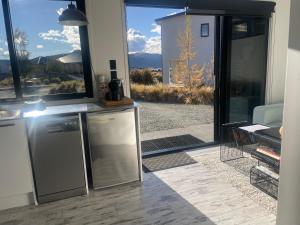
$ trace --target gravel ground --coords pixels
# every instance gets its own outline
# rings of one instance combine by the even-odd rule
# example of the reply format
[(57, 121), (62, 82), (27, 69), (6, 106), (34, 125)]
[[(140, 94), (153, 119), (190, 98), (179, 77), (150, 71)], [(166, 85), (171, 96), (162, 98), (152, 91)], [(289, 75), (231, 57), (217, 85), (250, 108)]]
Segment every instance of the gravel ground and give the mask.
[(140, 106), (140, 111), (141, 133), (144, 133), (172, 129), (179, 128), (183, 128), (188, 127), (194, 125), (199, 125), (204, 124), (213, 123), (213, 106), (209, 105), (193, 105), (175, 104), (157, 103), (139, 102)]

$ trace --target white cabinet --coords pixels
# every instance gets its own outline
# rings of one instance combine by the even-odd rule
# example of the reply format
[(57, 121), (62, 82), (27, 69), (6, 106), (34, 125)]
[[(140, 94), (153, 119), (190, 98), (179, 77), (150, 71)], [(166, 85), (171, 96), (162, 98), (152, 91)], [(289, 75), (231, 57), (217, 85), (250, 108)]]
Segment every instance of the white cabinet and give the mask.
[(24, 121), (20, 119), (21, 120), (0, 121), (0, 210), (29, 204), (33, 202), (33, 183), (27, 139)]

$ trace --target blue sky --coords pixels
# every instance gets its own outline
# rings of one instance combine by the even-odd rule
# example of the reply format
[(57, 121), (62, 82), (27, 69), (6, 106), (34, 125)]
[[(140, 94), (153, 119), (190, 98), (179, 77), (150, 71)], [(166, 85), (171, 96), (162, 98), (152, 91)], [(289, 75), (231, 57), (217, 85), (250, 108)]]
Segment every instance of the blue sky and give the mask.
[[(28, 44), (27, 49), (30, 53), (30, 58), (33, 58), (37, 56), (54, 55), (54, 54), (67, 53), (80, 48), (79, 45), (79, 41), (78, 28), (74, 27), (65, 27), (58, 24), (58, 16), (62, 9), (67, 7), (68, 2), (41, 0), (10, 0), (10, 5), (13, 29), (17, 28), (26, 33)], [(7, 57), (7, 48), (5, 32), (3, 25), (4, 24), (3, 19), (2, 7), (1, 6), (0, 19), (0, 59)]]
[(126, 8), (127, 18), (127, 24), (128, 28), (133, 28), (140, 31), (141, 32), (148, 37), (152, 36), (154, 34), (151, 32), (152, 26), (152, 24), (155, 23), (155, 19), (156, 19), (175, 13), (179, 11), (178, 9), (171, 9), (153, 8), (133, 7), (128, 7)]
[(161, 53), (161, 42), (160, 27), (155, 23), (155, 19), (179, 12), (181, 11), (177, 9), (166, 9), (154, 8), (132, 7), (127, 7), (127, 32), (128, 40), (129, 52), (140, 52), (157, 53)]
[[(70, 2), (42, 0), (10, 0), (11, 13), (13, 29), (18, 29), (26, 33), (28, 44), (27, 49), (30, 53), (30, 58), (71, 52), (80, 48), (80, 41), (77, 27), (65, 27), (58, 24), (58, 17), (64, 7), (65, 9)], [(172, 9), (144, 8), (136, 7), (127, 7), (127, 20), (129, 51), (132, 52), (139, 52), (160, 53), (160, 27), (155, 24), (155, 19), (177, 12), (180, 10)], [(0, 0), (0, 59), (8, 58), (8, 52), (3, 18), (2, 5)]]

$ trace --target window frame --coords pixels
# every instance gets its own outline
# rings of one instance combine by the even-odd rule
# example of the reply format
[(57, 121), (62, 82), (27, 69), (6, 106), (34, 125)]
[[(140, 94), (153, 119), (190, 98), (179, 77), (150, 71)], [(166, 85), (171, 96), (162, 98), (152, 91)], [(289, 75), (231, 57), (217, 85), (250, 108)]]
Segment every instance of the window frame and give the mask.
[[(210, 28), (209, 23), (203, 23), (202, 22), (201, 27), (200, 33), (201, 37), (209, 37), (210, 33)], [(207, 34), (205, 34), (204, 35), (203, 30), (206, 25), (207, 27)]]
[[(85, 86), (85, 93), (73, 93), (59, 94), (38, 96), (32, 96), (24, 97), (21, 84), (19, 65), (13, 35), (13, 31), (11, 15), (10, 11), (9, 0), (1, 0), (2, 4), (4, 21), (9, 53), (10, 61), (14, 84), (15, 98), (6, 98), (0, 99), (0, 102), (22, 102), (28, 100), (32, 100), (38, 98), (48, 101), (63, 100), (73, 99), (88, 98), (94, 98), (93, 90), (93, 86), (92, 71), (90, 53), (89, 45), (88, 30), (87, 26), (83, 26), (79, 27), (79, 32), (81, 49), (83, 73)], [(86, 14), (85, 0), (76, 0), (77, 8)], [(68, 0), (61, 0), (64, 1)]]

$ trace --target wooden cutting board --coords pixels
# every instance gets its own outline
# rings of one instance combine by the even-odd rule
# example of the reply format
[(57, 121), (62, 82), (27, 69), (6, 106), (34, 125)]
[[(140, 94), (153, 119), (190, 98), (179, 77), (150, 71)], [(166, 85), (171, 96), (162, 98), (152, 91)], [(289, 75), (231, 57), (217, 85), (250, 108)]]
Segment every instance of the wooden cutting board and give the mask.
[(104, 107), (118, 107), (128, 105), (133, 105), (134, 103), (133, 99), (126, 97), (125, 96), (122, 100), (118, 101), (108, 101), (106, 100), (102, 103)]

